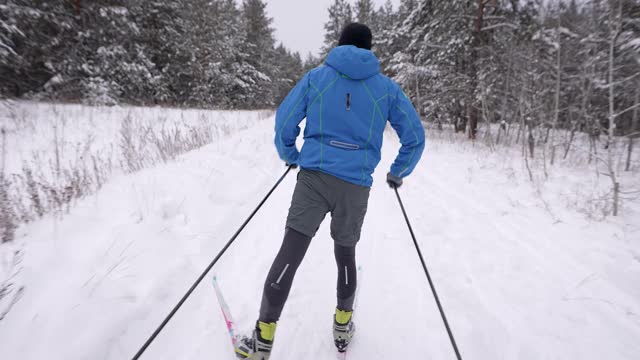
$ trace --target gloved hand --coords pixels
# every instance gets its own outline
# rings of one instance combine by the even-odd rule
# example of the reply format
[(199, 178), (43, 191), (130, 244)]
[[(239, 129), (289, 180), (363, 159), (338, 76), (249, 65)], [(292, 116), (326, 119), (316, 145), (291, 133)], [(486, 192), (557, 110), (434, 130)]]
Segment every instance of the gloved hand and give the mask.
[(285, 161), (285, 165), (288, 167), (291, 167), (293, 169), (297, 169), (298, 167), (298, 165), (296, 164), (290, 164), (286, 162)]
[(402, 185), (403, 181), (401, 177), (397, 177), (390, 172), (387, 175), (387, 182), (391, 188), (398, 188)]

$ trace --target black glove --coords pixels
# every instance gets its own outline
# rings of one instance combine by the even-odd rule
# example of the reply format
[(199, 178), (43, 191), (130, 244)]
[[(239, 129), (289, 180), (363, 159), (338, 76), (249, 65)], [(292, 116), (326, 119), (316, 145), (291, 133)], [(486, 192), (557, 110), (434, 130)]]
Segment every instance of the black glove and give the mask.
[(398, 188), (402, 185), (403, 181), (401, 177), (397, 177), (390, 172), (387, 175), (387, 182), (391, 188)]
[(298, 167), (298, 165), (296, 164), (290, 164), (285, 162), (285, 164), (287, 167), (291, 167), (293, 169), (297, 169)]

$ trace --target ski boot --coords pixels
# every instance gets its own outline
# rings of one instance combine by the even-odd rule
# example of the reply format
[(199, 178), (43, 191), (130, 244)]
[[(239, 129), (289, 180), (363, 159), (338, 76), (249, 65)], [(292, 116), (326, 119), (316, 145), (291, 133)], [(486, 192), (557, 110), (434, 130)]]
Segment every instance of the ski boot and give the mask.
[(257, 321), (256, 326), (251, 337), (244, 336), (239, 338), (236, 347), (236, 356), (240, 359), (263, 360), (268, 360), (272, 349), (276, 326), (276, 322), (268, 323)]
[(355, 331), (355, 325), (352, 319), (353, 311), (347, 311), (336, 309), (336, 312), (334, 316), (333, 334), (335, 346), (336, 346), (339, 352), (345, 352), (354, 335)]

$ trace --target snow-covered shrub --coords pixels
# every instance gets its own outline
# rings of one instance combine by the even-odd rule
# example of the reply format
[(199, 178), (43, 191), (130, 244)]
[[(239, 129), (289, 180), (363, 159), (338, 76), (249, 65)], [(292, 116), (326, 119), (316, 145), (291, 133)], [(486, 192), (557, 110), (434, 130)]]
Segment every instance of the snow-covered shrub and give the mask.
[(120, 151), (122, 156), (122, 168), (127, 172), (134, 172), (146, 167), (145, 159), (149, 157), (148, 155), (144, 153), (148, 137), (148, 133), (152, 131), (150, 127), (144, 125), (138, 121), (133, 120), (131, 114), (128, 114), (121, 123), (119, 133), (119, 138), (118, 142)]
[(13, 240), (16, 227), (17, 227), (15, 214), (9, 199), (8, 184), (4, 177), (5, 176), (0, 176), (0, 243), (8, 242)]
[(128, 172), (134, 172), (146, 167), (175, 159), (179, 155), (201, 147), (212, 142), (214, 138), (214, 129), (203, 117), (196, 123), (178, 122), (173, 124), (165, 119), (160, 121), (161, 125), (154, 127), (151, 122), (137, 119), (128, 116), (121, 122), (119, 141), (119, 147), (122, 154), (122, 167)]
[(35, 179), (31, 168), (25, 164), (23, 167), (23, 171), (27, 193), (30, 200), (30, 206), (31, 212), (33, 212), (39, 217), (43, 216), (45, 211), (41, 200), (40, 191), (42, 187), (37, 184)]
[(117, 89), (117, 84), (110, 81), (107, 81), (101, 78), (89, 78), (84, 83), (84, 87), (86, 91), (82, 102), (88, 105), (105, 105), (110, 106), (118, 104), (119, 92)]
[(64, 211), (68, 211), (72, 202), (96, 191), (100, 188), (112, 170), (108, 162), (95, 153), (86, 159), (80, 158), (74, 162), (68, 161), (58, 170), (53, 162), (42, 167), (42, 163), (37, 157), (28, 162), (24, 162), (21, 173), (13, 175), (10, 180), (4, 182), (4, 190), (9, 194), (14, 194), (13, 198), (7, 197), (7, 205), (14, 214), (13, 218), (19, 220), (14, 223), (33, 221), (49, 213), (60, 214)]

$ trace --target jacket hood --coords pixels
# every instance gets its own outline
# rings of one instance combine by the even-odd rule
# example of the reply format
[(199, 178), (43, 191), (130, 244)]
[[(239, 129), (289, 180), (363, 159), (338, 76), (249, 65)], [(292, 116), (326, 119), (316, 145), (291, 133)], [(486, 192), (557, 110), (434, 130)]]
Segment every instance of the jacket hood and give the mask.
[(330, 66), (336, 70), (352, 79), (360, 80), (369, 78), (379, 73), (379, 61), (372, 51), (364, 49), (358, 48), (352, 45), (346, 45), (342, 46), (338, 46), (331, 50), (326, 60), (326, 64)]

